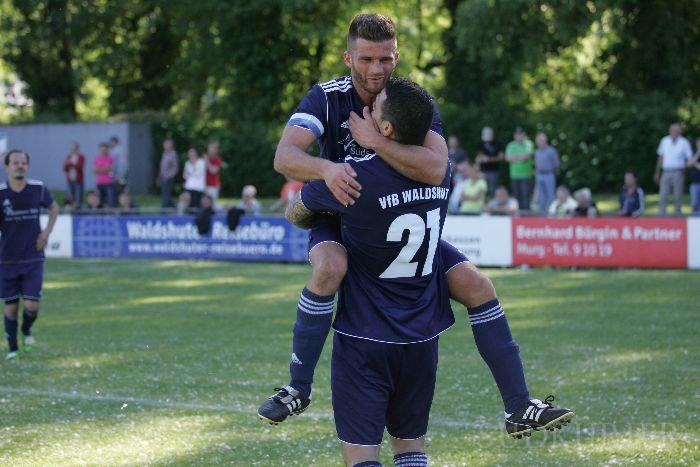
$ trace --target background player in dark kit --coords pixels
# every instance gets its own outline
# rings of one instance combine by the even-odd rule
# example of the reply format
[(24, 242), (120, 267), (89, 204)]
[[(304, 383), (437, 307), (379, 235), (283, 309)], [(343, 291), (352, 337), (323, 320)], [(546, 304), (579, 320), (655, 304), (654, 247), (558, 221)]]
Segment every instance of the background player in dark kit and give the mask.
[[(20, 297), (24, 300), (23, 320), (21, 325), (23, 347), (24, 351), (30, 351), (35, 342), (31, 334), (31, 328), (38, 315), (38, 305), (41, 295), (43, 276), (44, 249), (57, 218), (59, 207), (41, 181), (27, 179), (29, 168), (29, 154), (20, 150), (10, 150), (4, 157), (5, 168), (8, 176), (8, 182), (0, 184), (0, 249), (0, 297), (4, 302), (4, 329), (8, 340), (9, 350), (6, 359), (15, 359), (18, 355), (18, 311)], [(49, 218), (46, 229), (40, 230), (40, 211), (42, 206), (50, 209)]]

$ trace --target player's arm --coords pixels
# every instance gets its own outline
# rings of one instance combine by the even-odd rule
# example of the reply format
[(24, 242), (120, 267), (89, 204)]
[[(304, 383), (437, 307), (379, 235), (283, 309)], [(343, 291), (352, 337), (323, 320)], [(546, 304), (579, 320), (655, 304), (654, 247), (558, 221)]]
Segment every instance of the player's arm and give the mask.
[(315, 214), (315, 213), (307, 208), (303, 203), (301, 199), (301, 193), (298, 193), (291, 203), (289, 203), (285, 211), (285, 217), (294, 225), (302, 229), (308, 229), (311, 227)]
[(448, 161), (448, 149), (444, 139), (433, 131), (428, 132), (423, 146), (403, 145), (381, 134), (370, 114), (369, 107), (364, 107), (363, 112), (363, 118), (351, 111), (349, 122), (349, 127), (354, 140), (363, 147), (374, 151), (393, 168), (407, 178), (430, 185), (439, 185), (444, 179)]
[(43, 250), (46, 246), (48, 242), (49, 237), (53, 229), (59, 213), (59, 205), (54, 201), (50, 204), (49, 211), (49, 215), (48, 222), (46, 228), (41, 231), (37, 239), (36, 243), (36, 247), (38, 251)]
[(327, 213), (341, 215), (345, 212), (346, 206), (340, 203), (326, 184), (320, 180), (314, 180), (305, 185), (292, 202), (289, 203), (285, 212), (285, 217), (296, 226), (305, 229), (309, 229), (314, 218), (318, 213)]
[(296, 180), (323, 180), (339, 202), (345, 205), (354, 205), (354, 199), (360, 196), (361, 185), (355, 180), (356, 174), (350, 165), (345, 163), (334, 163), (322, 158), (311, 156), (307, 151), (315, 139), (314, 133), (307, 129), (292, 125), (288, 125), (285, 129), (277, 147), (274, 162), (274, 170)]

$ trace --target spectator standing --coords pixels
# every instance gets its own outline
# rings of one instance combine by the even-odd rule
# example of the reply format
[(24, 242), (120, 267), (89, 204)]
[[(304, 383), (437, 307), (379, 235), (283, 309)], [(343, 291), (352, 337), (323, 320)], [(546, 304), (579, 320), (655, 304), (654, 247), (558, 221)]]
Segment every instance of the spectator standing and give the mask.
[(489, 196), (493, 195), (496, 189), (500, 184), (500, 170), (502, 162), (504, 159), (504, 151), (503, 144), (495, 139), (493, 130), (489, 127), (483, 127), (481, 134), (481, 142), (479, 146), (479, 151), (475, 161), (478, 165), (487, 183)]
[(692, 215), (700, 215), (700, 138), (698, 138), (696, 142), (696, 154), (689, 160), (688, 165), (690, 168), (690, 190), (692, 210)]
[(574, 193), (574, 197), (576, 201), (577, 205), (571, 213), (574, 217), (586, 217), (590, 218), (597, 217), (597, 207), (592, 198), (591, 190), (588, 188), (581, 188)]
[(156, 185), (161, 187), (161, 208), (172, 208), (172, 193), (173, 187), (178, 171), (179, 160), (177, 154), (174, 149), (174, 144), (172, 139), (169, 138), (163, 141), (163, 151), (160, 163), (160, 167), (158, 176), (156, 180)]
[(206, 161), (206, 193), (212, 197), (215, 207), (218, 200), (221, 186), (221, 170), (224, 165), (220, 153), (220, 146), (218, 142), (212, 142), (208, 145), (207, 152), (205, 159)]
[(536, 135), (536, 144), (537, 148), (534, 153), (535, 165), (535, 179), (537, 199), (539, 206), (539, 213), (542, 217), (547, 214), (547, 210), (550, 205), (555, 199), (556, 174), (560, 166), (560, 161), (558, 153), (556, 149), (548, 144), (547, 135), (541, 132)]
[(128, 160), (127, 155), (123, 148), (120, 144), (117, 136), (112, 136), (109, 141), (110, 152), (114, 159), (114, 166), (113, 173), (115, 189), (115, 197), (127, 188), (128, 168)]
[(71, 144), (71, 151), (66, 157), (63, 166), (63, 170), (66, 176), (69, 196), (74, 208), (81, 208), (82, 206), (84, 187), (84, 173), (85, 157), (79, 150), (79, 145), (76, 141)]
[(571, 196), (569, 188), (564, 185), (557, 187), (555, 200), (550, 205), (548, 211), (549, 216), (561, 218), (566, 217), (571, 217), (578, 204)]
[(93, 161), (93, 171), (96, 176), (97, 187), (101, 200), (109, 207), (116, 207), (116, 201), (113, 172), (114, 166), (114, 158), (108, 153), (109, 147), (107, 143), (101, 143), (99, 147), (100, 152)]
[(622, 188), (620, 196), (620, 208), (618, 212), (619, 215), (627, 217), (638, 217), (643, 214), (645, 205), (644, 200), (644, 191), (638, 186), (636, 174), (633, 171), (629, 170), (625, 173), (624, 178), (625, 182)]
[(261, 206), (259, 202), (256, 198), (257, 193), (257, 189), (252, 185), (247, 185), (243, 187), (242, 194), (242, 199), (237, 203), (236, 208), (240, 209), (244, 211), (246, 215), (259, 215), (261, 211)]
[(511, 187), (513, 192), (513, 195), (517, 200), (521, 210), (528, 211), (530, 208), (532, 193), (532, 158), (534, 150), (533, 143), (529, 140), (521, 127), (516, 127), (514, 134), (514, 140), (509, 143), (506, 148), (505, 157), (510, 166)]
[(480, 214), (484, 208), (487, 191), (487, 184), (476, 167), (467, 163), (466, 173), (468, 178), (463, 182), (460, 199), (461, 202), (460, 207), (460, 213), (476, 214)]
[(450, 135), (448, 139), (448, 157), (452, 165), (453, 169), (456, 168), (456, 165), (463, 161), (467, 159), (467, 154), (465, 150), (460, 146), (459, 142), (458, 137), (454, 135)]
[(486, 205), (485, 211), (490, 214), (499, 215), (517, 215), (519, 207), (518, 202), (515, 198), (509, 196), (508, 190), (503, 186), (499, 186), (495, 191), (495, 198)]
[(270, 211), (275, 211), (280, 210), (284, 211), (289, 203), (293, 201), (296, 196), (302, 189), (304, 184), (288, 177), (286, 177), (286, 181), (283, 185), (281, 189), (279, 198), (274, 204), (270, 206)]
[(673, 189), (674, 203), (674, 215), (681, 216), (682, 200), (684, 188), (684, 171), (688, 161), (693, 155), (691, 146), (687, 139), (682, 136), (680, 124), (674, 122), (669, 128), (669, 135), (662, 138), (658, 147), (657, 152), (658, 156), (654, 178), (655, 182), (660, 185), (659, 200), (659, 215), (665, 216), (667, 203), (669, 194)]
[(200, 158), (196, 148), (190, 148), (187, 154), (188, 160), (185, 164), (183, 172), (183, 176), (185, 180), (184, 187), (190, 194), (190, 208), (199, 209), (201, 198), (205, 191), (206, 185), (206, 163), (203, 158)]

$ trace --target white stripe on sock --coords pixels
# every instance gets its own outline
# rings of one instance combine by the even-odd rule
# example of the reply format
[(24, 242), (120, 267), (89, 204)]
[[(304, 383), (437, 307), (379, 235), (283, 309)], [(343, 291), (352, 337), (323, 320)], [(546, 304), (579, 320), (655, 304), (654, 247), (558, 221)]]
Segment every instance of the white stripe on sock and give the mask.
[(299, 309), (304, 312), (308, 314), (316, 315), (320, 315), (329, 314), (333, 313), (333, 309), (332, 307), (326, 310), (312, 310), (307, 308), (300, 303), (298, 306)]
[(325, 302), (318, 302), (310, 299), (306, 297), (302, 294), (301, 296), (300, 294), (300, 300), (302, 300), (306, 303), (310, 305), (321, 306), (326, 306), (330, 304), (332, 305), (334, 300), (330, 299), (332, 300)]
[(493, 307), (489, 309), (479, 313), (471, 315), (469, 315), (470, 319), (474, 318), (478, 318), (481, 316), (488, 314), (496, 309), (502, 307), (500, 306), (502, 305), (498, 304)]
[(469, 322), (473, 325), (476, 324), (480, 324), (486, 322), (499, 318), (500, 316), (504, 316), (504, 311), (501, 309), (492, 312), (489, 316), (485, 316), (481, 318), (472, 320), (471, 318)]

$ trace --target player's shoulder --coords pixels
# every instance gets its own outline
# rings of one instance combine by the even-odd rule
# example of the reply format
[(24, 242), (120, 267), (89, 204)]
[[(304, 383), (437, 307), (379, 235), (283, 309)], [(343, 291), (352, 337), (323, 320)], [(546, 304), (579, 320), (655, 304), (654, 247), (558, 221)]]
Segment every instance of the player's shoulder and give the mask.
[(347, 93), (353, 87), (352, 82), (352, 77), (348, 75), (346, 76), (338, 77), (325, 82), (317, 83), (320, 88), (326, 95), (338, 93)]
[(44, 183), (42, 181), (34, 179), (28, 179), (27, 182), (28, 185), (32, 186), (43, 187), (44, 185)]
[(0, 185), (0, 191), (9, 189), (8, 188), (8, 184), (5, 182), (1, 182)]

